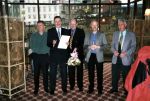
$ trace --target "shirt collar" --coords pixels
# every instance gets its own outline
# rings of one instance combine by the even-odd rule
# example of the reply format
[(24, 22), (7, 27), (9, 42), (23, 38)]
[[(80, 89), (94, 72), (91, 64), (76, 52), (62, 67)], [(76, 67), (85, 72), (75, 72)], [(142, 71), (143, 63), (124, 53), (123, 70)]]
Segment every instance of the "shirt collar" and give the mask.
[[(122, 33), (124, 37), (125, 36), (127, 31), (125, 29)], [(120, 31), (120, 33), (121, 33), (121, 32)]]
[(58, 30), (59, 29), (60, 33), (61, 31), (61, 29), (62, 28), (56, 28), (57, 32)]
[(91, 33), (95, 34), (98, 33), (96, 32), (98, 31), (94, 32)]
[(39, 32), (38, 31), (39, 35), (43, 35), (45, 33), (43, 32)]

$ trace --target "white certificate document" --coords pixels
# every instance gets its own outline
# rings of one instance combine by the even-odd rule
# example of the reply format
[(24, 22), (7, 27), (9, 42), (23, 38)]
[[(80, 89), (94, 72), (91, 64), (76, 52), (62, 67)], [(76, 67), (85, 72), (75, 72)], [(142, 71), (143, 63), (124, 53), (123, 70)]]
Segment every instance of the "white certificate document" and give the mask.
[(59, 42), (58, 47), (58, 48), (63, 49), (67, 49), (68, 44), (70, 37), (71, 36), (66, 35), (62, 35)]

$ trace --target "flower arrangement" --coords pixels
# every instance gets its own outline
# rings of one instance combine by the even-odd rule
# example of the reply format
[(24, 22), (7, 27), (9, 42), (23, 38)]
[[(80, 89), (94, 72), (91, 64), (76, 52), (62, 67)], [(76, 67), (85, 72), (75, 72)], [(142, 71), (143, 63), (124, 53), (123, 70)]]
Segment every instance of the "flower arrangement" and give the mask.
[(79, 60), (78, 55), (76, 51), (75, 51), (70, 54), (71, 56), (68, 60), (67, 64), (70, 66), (76, 66), (80, 65), (81, 61)]

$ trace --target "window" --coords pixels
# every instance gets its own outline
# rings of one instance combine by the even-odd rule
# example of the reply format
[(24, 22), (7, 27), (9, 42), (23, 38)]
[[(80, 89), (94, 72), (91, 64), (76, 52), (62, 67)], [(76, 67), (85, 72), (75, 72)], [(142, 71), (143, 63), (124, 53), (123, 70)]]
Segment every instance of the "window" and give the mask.
[(74, 6), (72, 6), (72, 10), (74, 10)]
[(36, 7), (33, 7), (33, 11), (34, 13), (36, 9), (34, 8)]
[(33, 15), (33, 19), (36, 19), (36, 15)]
[(54, 6), (54, 11), (57, 11), (57, 6)]
[[(37, 3), (37, 0), (24, 0), (25, 3)], [(15, 1), (16, 0), (14, 0), (14, 1)]]
[(49, 6), (49, 11), (51, 11), (51, 6)]
[(31, 12), (31, 8), (29, 6), (28, 8), (28, 12)]
[(28, 15), (28, 18), (31, 19), (31, 15)]
[(43, 12), (47, 11), (46, 10), (46, 7), (44, 5), (43, 7)]
[(46, 18), (46, 14), (45, 15), (44, 13), (43, 18)]

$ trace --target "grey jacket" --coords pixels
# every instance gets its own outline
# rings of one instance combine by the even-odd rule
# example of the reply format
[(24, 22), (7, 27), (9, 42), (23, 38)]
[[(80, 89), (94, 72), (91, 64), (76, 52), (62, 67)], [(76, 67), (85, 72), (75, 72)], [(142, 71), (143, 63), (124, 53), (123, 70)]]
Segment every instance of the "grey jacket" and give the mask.
[[(101, 47), (97, 49), (96, 48), (96, 53), (97, 61), (99, 62), (103, 62), (104, 60), (103, 50), (107, 45), (107, 41), (104, 33), (98, 32), (97, 31), (96, 36), (97, 34), (96, 39), (97, 37), (96, 41), (96, 45), (99, 45)], [(86, 34), (84, 45), (85, 57), (85, 61), (88, 62), (91, 55), (91, 49), (88, 47), (93, 44), (90, 42), (91, 33), (87, 33), (89, 34)]]
[[(132, 32), (127, 31), (126, 34), (122, 48), (122, 52), (126, 52), (128, 54), (126, 56), (122, 58), (122, 61), (123, 65), (127, 65), (128, 66), (129, 64), (130, 66), (133, 60), (134, 53), (136, 48), (136, 38), (134, 33)], [(113, 33), (113, 37), (111, 49), (112, 52), (117, 51), (118, 51), (118, 43), (119, 35), (119, 31)], [(117, 58), (114, 54), (112, 58), (112, 63), (115, 64), (116, 64), (117, 60)]]

